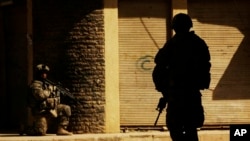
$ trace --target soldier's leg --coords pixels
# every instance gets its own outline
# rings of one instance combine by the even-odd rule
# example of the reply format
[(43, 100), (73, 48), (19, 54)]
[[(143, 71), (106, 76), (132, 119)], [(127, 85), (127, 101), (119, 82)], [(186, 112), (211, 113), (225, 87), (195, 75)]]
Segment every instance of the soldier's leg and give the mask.
[[(172, 141), (182, 141), (186, 140), (185, 136), (185, 132), (183, 131), (183, 127), (176, 125), (172, 125), (174, 126), (168, 126), (168, 127)], [(189, 141), (188, 139), (187, 141)], [(190, 141), (192, 141), (191, 139)]]
[(59, 104), (57, 108), (58, 116), (59, 114), (58, 120), (59, 118), (59, 123), (57, 133), (57, 135), (72, 135), (72, 133), (68, 131), (67, 132), (67, 128), (69, 124), (69, 118), (71, 115), (71, 110), (70, 106), (62, 104)]
[(179, 104), (178, 103), (174, 103), (170, 101), (168, 104), (166, 117), (166, 121), (167, 127), (169, 130), (172, 141), (185, 141), (184, 132), (185, 134), (183, 127), (184, 127), (183, 123), (182, 119), (183, 121), (182, 111)]
[(184, 135), (186, 140), (193, 141), (199, 141), (198, 136), (197, 130), (196, 127), (190, 126), (192, 127), (185, 127), (184, 131), (185, 129), (185, 134)]
[(45, 116), (38, 116), (40, 117), (36, 118), (34, 125), (34, 128), (37, 135), (46, 135), (47, 129), (48, 129), (47, 124), (47, 120)]
[(40, 115), (36, 115), (35, 117), (34, 115), (34, 122), (33, 127), (29, 129), (26, 131), (27, 135), (37, 136), (41, 136), (46, 135), (47, 129), (48, 129), (47, 124), (47, 120), (45, 116)]

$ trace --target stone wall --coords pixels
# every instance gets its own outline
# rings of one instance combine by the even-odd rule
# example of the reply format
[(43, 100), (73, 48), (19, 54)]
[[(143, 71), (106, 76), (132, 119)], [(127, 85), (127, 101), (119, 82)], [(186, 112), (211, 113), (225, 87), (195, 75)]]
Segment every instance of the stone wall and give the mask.
[(104, 108), (105, 100), (104, 94), (105, 90), (104, 81), (104, 62), (105, 64), (104, 55), (104, 32), (103, 9), (103, 0), (97, 0), (86, 1), (82, 0), (75, 0), (71, 1), (67, 0), (35, 0), (33, 3), (33, 28), (34, 34), (33, 38), (34, 54), (34, 64), (45, 63), (50, 66), (51, 70), (49, 78), (53, 80), (59, 81), (66, 87), (70, 89), (72, 93), (82, 104), (78, 104), (73, 102), (67, 101), (71, 105), (72, 109), (71, 125), (70, 129), (75, 133), (103, 133), (105, 130), (105, 112)]

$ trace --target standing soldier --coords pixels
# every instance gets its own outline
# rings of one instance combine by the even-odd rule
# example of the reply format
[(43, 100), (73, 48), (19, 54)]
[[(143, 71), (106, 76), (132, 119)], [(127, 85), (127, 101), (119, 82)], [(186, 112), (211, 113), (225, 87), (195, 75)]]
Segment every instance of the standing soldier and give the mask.
[(204, 113), (201, 99), (201, 95), (200, 90), (206, 89), (209, 87), (210, 79), (210, 54), (207, 46), (204, 40), (197, 36), (193, 31), (189, 31), (193, 25), (190, 17), (186, 14), (181, 13), (174, 16), (172, 23), (172, 27), (176, 33), (171, 39), (167, 41), (163, 48), (161, 48), (155, 57), (156, 66), (153, 72), (153, 79), (157, 90), (161, 92), (165, 100), (165, 103), (160, 106), (163, 108), (166, 106), (166, 102), (168, 103), (167, 109), (166, 122), (168, 128), (170, 132), (171, 137), (173, 141), (198, 141), (197, 128), (203, 126), (204, 118)]
[(27, 135), (46, 135), (46, 134), (48, 127), (47, 120), (51, 117), (58, 119), (58, 124), (57, 135), (72, 135), (72, 133), (67, 131), (66, 129), (69, 123), (69, 118), (71, 115), (71, 109), (68, 105), (60, 104), (60, 93), (55, 86), (49, 85), (51, 84), (46, 83), (47, 75), (49, 71), (49, 67), (43, 64), (40, 64), (36, 66), (35, 78), (31, 84), (29, 89), (28, 100), (28, 105), (31, 109), (32, 115), (34, 118), (33, 126), (29, 129), (25, 131)]

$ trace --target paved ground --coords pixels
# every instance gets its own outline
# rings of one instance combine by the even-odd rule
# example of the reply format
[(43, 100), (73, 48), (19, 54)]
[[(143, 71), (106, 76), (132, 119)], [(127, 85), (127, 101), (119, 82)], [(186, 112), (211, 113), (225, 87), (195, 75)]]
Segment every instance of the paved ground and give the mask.
[[(0, 134), (0, 141), (171, 141), (171, 139), (168, 132), (148, 131), (150, 132), (133, 132), (125, 133), (105, 134), (77, 134), (70, 136), (57, 136), (54, 134), (49, 134), (45, 136), (20, 136), (17, 134)], [(202, 130), (198, 132), (199, 136), (200, 141), (229, 141), (229, 130)]]

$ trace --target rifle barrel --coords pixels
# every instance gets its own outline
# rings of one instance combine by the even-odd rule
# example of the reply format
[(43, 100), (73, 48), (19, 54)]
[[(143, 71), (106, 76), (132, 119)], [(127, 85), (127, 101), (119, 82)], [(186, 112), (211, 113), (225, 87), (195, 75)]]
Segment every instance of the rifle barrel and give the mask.
[(161, 113), (160, 110), (158, 114), (158, 115), (155, 121), (154, 126), (156, 126)]

